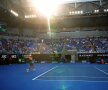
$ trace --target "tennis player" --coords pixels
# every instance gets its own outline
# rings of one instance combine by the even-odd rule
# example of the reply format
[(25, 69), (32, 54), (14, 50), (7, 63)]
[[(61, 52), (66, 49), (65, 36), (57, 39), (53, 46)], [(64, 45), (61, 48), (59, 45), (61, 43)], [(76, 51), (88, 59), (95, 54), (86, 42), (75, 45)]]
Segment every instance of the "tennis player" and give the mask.
[(29, 55), (28, 57), (29, 69), (28, 67), (27, 72), (31, 71), (35, 71), (35, 67), (34, 62), (32, 55)]

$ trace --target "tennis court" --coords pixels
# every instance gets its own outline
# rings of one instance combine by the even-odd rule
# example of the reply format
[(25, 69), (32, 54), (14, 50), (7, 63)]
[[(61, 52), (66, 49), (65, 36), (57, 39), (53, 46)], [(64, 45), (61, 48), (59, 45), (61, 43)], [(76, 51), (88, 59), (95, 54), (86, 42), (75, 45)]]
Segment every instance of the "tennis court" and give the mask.
[(27, 64), (20, 64), (8, 65), (0, 66), (0, 90), (108, 90), (108, 65), (106, 64), (103, 65), (99, 64), (62, 64), (59, 63), (55, 64), (36, 64), (36, 71), (32, 71), (27, 73), (26, 70), (28, 66)]

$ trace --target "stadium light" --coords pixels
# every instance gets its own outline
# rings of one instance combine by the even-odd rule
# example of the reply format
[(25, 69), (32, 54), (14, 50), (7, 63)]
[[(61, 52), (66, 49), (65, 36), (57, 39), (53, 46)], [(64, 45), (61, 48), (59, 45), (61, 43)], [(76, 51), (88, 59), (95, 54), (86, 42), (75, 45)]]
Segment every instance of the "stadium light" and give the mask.
[(32, 15), (25, 15), (25, 18), (36, 18), (36, 15), (34, 14), (30, 14)]
[(13, 10), (10, 10), (10, 11), (14, 16), (18, 17), (19, 16), (18, 13)]
[(99, 11), (98, 9), (93, 11), (96, 13), (100, 12)]
[(104, 12), (108, 12), (108, 9), (104, 9)]

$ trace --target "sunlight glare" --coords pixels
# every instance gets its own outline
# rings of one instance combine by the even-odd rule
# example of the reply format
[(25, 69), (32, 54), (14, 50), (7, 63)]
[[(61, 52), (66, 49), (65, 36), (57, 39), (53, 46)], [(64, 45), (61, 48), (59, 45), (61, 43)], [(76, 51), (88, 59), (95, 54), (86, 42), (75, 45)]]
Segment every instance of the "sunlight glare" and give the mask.
[(32, 5), (36, 7), (39, 12), (48, 17), (50, 17), (56, 12), (57, 8), (61, 3), (62, 2), (64, 1), (62, 0), (32, 0)]

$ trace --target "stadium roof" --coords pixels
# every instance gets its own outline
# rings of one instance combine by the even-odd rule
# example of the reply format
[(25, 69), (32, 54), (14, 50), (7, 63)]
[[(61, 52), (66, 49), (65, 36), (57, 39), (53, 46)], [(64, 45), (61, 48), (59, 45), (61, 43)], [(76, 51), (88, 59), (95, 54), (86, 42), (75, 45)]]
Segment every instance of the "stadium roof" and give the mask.
[[(97, 26), (108, 26), (108, 21), (107, 23), (108, 15), (108, 0), (35, 0), (33, 1), (43, 1), (42, 3), (49, 1), (52, 3), (53, 2), (59, 1), (66, 3), (66, 4), (61, 5), (59, 9), (58, 10), (57, 8), (58, 12), (53, 14), (56, 16), (52, 19), (52, 28), (54, 22), (54, 26), (62, 28), (80, 27), (86, 26), (90, 27)], [(45, 17), (44, 17), (36, 10), (34, 8), (30, 3), (30, 2), (34, 0), (30, 0), (0, 0), (0, 21), (6, 22), (7, 24), (8, 25), (14, 27), (12, 26), (18, 27), (18, 24), (21, 27), (35, 27), (40, 29), (41, 28), (47, 28), (47, 21)], [(103, 2), (102, 3), (102, 4), (99, 3)], [(43, 11), (48, 11), (46, 10), (45, 10)], [(14, 13), (15, 15), (15, 16), (13, 15)], [(85, 19), (85, 24), (84, 22)], [(76, 4), (76, 8), (75, 6)], [(18, 17), (15, 17), (16, 16)]]
[(82, 2), (93, 1), (101, 1), (99, 0), (61, 0), (59, 1), (66, 2)]

